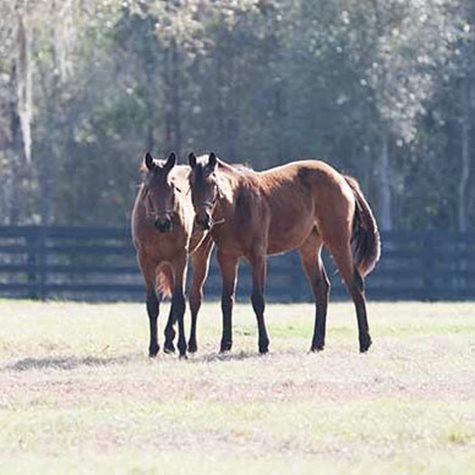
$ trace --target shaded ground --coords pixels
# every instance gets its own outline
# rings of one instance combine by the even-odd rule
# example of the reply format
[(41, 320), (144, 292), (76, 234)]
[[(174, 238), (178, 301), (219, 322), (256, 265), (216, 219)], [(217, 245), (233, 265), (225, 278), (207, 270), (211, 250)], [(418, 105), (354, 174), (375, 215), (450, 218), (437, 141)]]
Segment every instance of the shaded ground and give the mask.
[(311, 305), (269, 305), (266, 312), (271, 338), (271, 353), (263, 357), (257, 354), (256, 329), (250, 306), (240, 304), (236, 309), (233, 353), (223, 356), (217, 353), (220, 329), (219, 304), (205, 304), (199, 328), (199, 353), (185, 361), (162, 353), (154, 361), (147, 358), (147, 322), (142, 305), (126, 304), (95, 305), (71, 303), (39, 303), (0, 301), (0, 473), (204, 473), (208, 474), (315, 473), (455, 473), (475, 473), (475, 304), (429, 304), (407, 303), (369, 304), (370, 323), (375, 344), (368, 354), (360, 355), (357, 350), (356, 321), (351, 304), (331, 303), (328, 321), (327, 350), (318, 354), (308, 354), (313, 322)]

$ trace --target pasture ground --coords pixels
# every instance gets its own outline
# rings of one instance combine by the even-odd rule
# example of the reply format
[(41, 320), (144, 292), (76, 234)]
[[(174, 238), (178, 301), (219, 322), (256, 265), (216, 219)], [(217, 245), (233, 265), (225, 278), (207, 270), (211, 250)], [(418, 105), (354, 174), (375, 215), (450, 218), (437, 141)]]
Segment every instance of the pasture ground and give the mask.
[[(360, 355), (357, 350), (356, 319), (350, 303), (330, 303), (326, 351), (316, 354), (308, 354), (313, 324), (313, 305), (268, 305), (266, 312), (271, 339), (270, 355), (256, 355), (256, 327), (250, 304), (236, 305), (233, 352), (221, 357), (217, 352), (221, 322), (218, 302), (203, 305), (199, 330), (199, 352), (185, 361), (161, 352), (155, 360), (147, 359), (148, 327), (143, 304), (121, 304), (39, 303), (20, 301), (0, 301), (0, 473), (133, 473), (226, 475), (237, 474), (464, 474), (475, 473), (475, 303), (369, 303), (369, 318), (374, 344), (368, 354)], [(162, 309), (161, 333), (166, 314)]]

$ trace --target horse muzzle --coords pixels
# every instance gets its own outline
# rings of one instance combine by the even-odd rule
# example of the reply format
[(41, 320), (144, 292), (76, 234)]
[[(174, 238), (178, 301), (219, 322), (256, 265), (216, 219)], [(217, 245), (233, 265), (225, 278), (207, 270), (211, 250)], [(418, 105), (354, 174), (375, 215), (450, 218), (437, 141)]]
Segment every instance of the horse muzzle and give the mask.
[(165, 218), (167, 219), (156, 219), (154, 223), (154, 225), (155, 229), (159, 231), (161, 233), (165, 233), (172, 232), (173, 230), (173, 223), (171, 219), (169, 218)]
[(201, 215), (197, 215), (196, 218), (196, 222), (199, 228), (203, 230), (210, 230), (211, 228), (211, 218), (208, 214), (205, 214)]

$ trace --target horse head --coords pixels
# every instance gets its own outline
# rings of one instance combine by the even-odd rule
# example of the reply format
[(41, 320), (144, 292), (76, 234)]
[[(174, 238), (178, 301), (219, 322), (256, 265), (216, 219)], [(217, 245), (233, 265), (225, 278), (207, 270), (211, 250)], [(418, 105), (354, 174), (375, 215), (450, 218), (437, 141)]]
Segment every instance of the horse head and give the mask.
[(166, 161), (154, 159), (151, 154), (147, 152), (144, 159), (146, 173), (144, 183), (144, 192), (146, 212), (153, 220), (154, 226), (160, 233), (164, 233), (173, 231), (173, 218), (175, 211), (175, 195), (178, 190), (170, 174), (176, 163), (176, 156), (172, 151)]
[(189, 158), (189, 164), (191, 168), (191, 172), (189, 177), (190, 183), (192, 201), (195, 212), (195, 219), (198, 226), (204, 230), (209, 230), (213, 225), (213, 221), (212, 216), (220, 195), (220, 190), (216, 174), (216, 170), (218, 163), (215, 153), (211, 152), (206, 161), (203, 157), (197, 158), (194, 153), (190, 153)]

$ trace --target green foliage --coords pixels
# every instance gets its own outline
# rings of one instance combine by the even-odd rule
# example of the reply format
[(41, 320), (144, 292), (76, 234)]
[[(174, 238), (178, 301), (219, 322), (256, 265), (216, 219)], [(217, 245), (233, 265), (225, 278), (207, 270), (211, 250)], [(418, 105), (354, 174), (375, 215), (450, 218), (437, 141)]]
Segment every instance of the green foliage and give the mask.
[[(132, 204), (140, 157), (147, 148), (162, 154), (174, 148), (182, 158), (190, 151), (216, 150), (225, 160), (249, 163), (259, 169), (300, 158), (319, 157), (357, 176), (376, 208), (391, 206), (394, 226), (402, 228), (433, 227), (457, 228), (456, 212), (465, 201), (467, 218), (474, 217), (475, 191), (455, 192), (464, 170), (461, 160), (463, 136), (460, 129), (473, 130), (473, 106), (464, 114), (466, 100), (460, 92), (463, 81), (473, 81), (473, 8), (468, 0), (343, 0), (333, 1), (247, 0), (193, 1), (137, 0), (67, 1), (59, 10), (53, 0), (29, 2), (29, 10), (19, 1), (19, 12), (24, 14), (33, 39), (30, 54), (33, 78), (32, 169), (22, 178), (20, 146), (13, 140), (15, 85), (11, 70), (18, 52), (13, 28), (16, 10), (3, 3), (0, 12), (0, 156), (2, 169), (0, 207), (6, 223), (15, 212), (19, 222), (32, 222), (39, 215), (44, 222), (125, 224)], [(13, 204), (15, 196), (25, 197), (17, 211)], [(382, 203), (381, 193), (389, 193), (393, 200)], [(473, 158), (474, 145), (465, 142)]]

